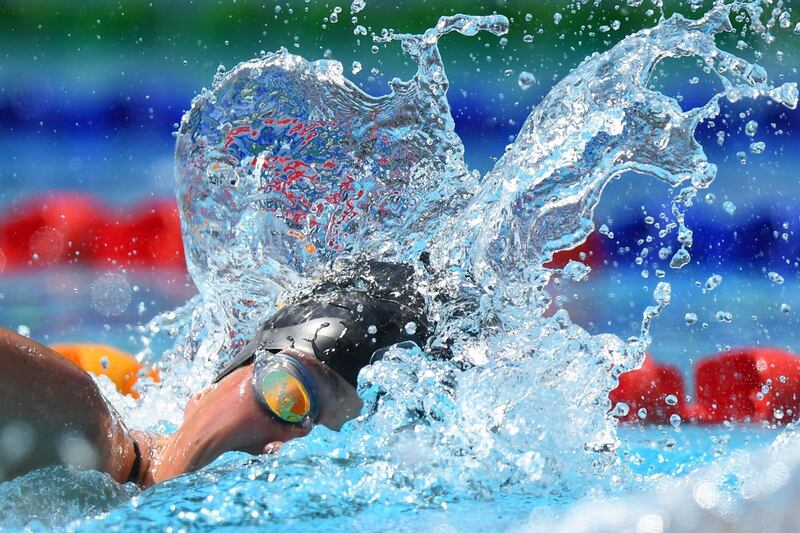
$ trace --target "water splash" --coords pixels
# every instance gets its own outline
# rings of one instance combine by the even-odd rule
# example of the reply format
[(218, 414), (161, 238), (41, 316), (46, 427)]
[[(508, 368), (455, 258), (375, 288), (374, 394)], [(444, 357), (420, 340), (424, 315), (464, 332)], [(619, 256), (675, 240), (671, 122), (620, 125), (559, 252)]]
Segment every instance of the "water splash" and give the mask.
[[(420, 252), (430, 252), (429, 293), (432, 316), (439, 322), (431, 347), (449, 346), (457, 360), (438, 361), (424, 351), (397, 348), (361, 374), (359, 391), (366, 405), (362, 416), (337, 434), (318, 427), (308, 437), (288, 443), (277, 459), (233, 457), (199, 473), (166, 482), (99, 522), (103, 527), (147, 525), (152, 516), (176, 516), (182, 525), (255, 525), (351, 513), (377, 503), (419, 509), (513, 493), (536, 498), (574, 498), (598, 490), (637, 486), (613, 453), (619, 443), (608, 397), (620, 372), (639, 365), (649, 340), (649, 324), (670, 301), (670, 285), (658, 283), (654, 304), (643, 311), (642, 330), (630, 340), (586, 333), (562, 310), (548, 317), (550, 298), (545, 287), (554, 274), (583, 278), (588, 270), (573, 264), (559, 272), (543, 267), (556, 251), (576, 246), (593, 230), (592, 212), (609, 180), (629, 170), (651, 175), (678, 189), (672, 211), (678, 242), (676, 268), (687, 261), (694, 237), (684, 222), (683, 209), (715, 178), (715, 168), (693, 136), (699, 123), (719, 113), (719, 100), (766, 97), (791, 108), (798, 102), (795, 84), (771, 85), (763, 69), (716, 47), (715, 34), (731, 30), (730, 11), (746, 9), (755, 32), (765, 33), (758, 4), (719, 5), (698, 21), (676, 16), (626, 38), (605, 53), (592, 55), (557, 85), (532, 112), (511, 148), (483, 179), (467, 169), (446, 98), (448, 84), (436, 41), (452, 30), (469, 36), (483, 30), (502, 35), (508, 26), (504, 17), (445, 17), (423, 35), (385, 34), (378, 40), (397, 40), (419, 66), (411, 81), (393, 80), (391, 95), (377, 98), (365, 94), (342, 76), (342, 65), (333, 61), (309, 62), (284, 50), (242, 64), (216, 78), (214, 86), (197, 97), (182, 122), (176, 149), (176, 175), (189, 267), (202, 295), (177, 314), (150, 326), (179, 339), (164, 363), (208, 378), (219, 359), (269, 311), (280, 296), (297, 290), (338, 258), (362, 255), (417, 263)], [(659, 60), (697, 55), (722, 80), (724, 90), (700, 108), (684, 112), (675, 100), (647, 87), (649, 77)]]
[[(593, 231), (592, 213), (605, 186), (615, 177), (630, 170), (653, 176), (676, 188), (687, 183), (672, 202), (679, 242), (684, 253), (692, 244), (692, 233), (685, 225), (680, 205), (690, 204), (699, 189), (708, 187), (716, 175), (716, 166), (710, 163), (693, 134), (701, 121), (717, 116), (722, 97), (734, 102), (744, 98), (766, 97), (793, 109), (797, 104), (797, 88), (795, 82), (773, 87), (763, 68), (716, 47), (715, 34), (733, 30), (729, 20), (732, 9), (747, 9), (756, 32), (767, 32), (758, 21), (762, 9), (755, 3), (720, 5), (699, 20), (689, 20), (677, 14), (653, 28), (629, 36), (605, 53), (593, 55), (557, 84), (529, 116), (512, 146), (482, 182), (480, 190), (456, 228), (465, 228), (452, 239), (458, 243), (456, 258), (441, 261), (465, 265), (478, 277), (489, 275), (495, 283), (500, 280), (535, 279), (554, 252), (575, 247)], [(677, 100), (647, 87), (651, 73), (661, 60), (688, 56), (696, 56), (723, 81), (724, 90), (697, 109), (683, 112)], [(443, 250), (452, 258), (452, 249)]]
[(476, 186), (476, 177), (467, 171), (446, 97), (448, 82), (436, 44), (439, 37), (452, 31), (472, 36), (482, 29), (499, 35), (507, 30), (507, 20), (502, 16), (480, 17), (445, 17), (423, 35), (385, 35), (385, 40), (400, 39), (404, 49), (418, 64), (418, 71), (411, 81), (392, 80), (390, 96), (375, 98), (366, 94), (344, 77), (341, 63), (323, 60), (311, 62), (283, 50), (242, 64), (216, 78), (213, 88), (198, 95), (181, 123), (176, 148), (177, 190), (190, 272), (204, 296), (215, 299), (226, 313), (232, 331), (251, 331), (270, 311), (263, 302), (273, 302), (280, 293), (296, 289), (336, 257), (365, 253), (403, 261), (420, 254), (441, 214), (463, 209), (468, 191)]

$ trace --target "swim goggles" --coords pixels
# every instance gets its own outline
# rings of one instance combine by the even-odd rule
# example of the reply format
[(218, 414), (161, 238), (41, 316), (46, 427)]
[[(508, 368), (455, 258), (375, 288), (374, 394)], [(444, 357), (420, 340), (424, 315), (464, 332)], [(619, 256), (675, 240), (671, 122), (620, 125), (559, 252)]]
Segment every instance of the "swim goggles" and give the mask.
[(255, 357), (252, 387), (259, 404), (266, 412), (282, 422), (298, 426), (307, 426), (317, 421), (319, 413), (319, 398), (315, 381), (303, 364), (296, 356), (283, 352), (274, 353), (263, 352)]

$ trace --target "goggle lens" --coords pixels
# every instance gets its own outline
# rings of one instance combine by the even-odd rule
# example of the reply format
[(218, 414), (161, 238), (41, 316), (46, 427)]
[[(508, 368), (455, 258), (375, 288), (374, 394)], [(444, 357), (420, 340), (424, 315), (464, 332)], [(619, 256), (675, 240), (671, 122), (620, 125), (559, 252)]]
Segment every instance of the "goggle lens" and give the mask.
[(280, 419), (290, 423), (299, 423), (308, 416), (311, 410), (311, 400), (309, 392), (299, 378), (286, 371), (277, 369), (266, 372), (261, 380), (260, 387), (261, 395), (269, 409)]

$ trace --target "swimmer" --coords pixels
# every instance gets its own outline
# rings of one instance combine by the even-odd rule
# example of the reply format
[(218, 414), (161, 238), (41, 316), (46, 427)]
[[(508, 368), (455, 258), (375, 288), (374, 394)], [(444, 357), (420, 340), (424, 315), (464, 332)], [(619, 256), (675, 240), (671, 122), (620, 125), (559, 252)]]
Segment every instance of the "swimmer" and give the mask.
[(103, 471), (120, 483), (132, 482), (144, 488), (205, 466), (227, 451), (240, 451), (252, 454), (275, 453), (285, 441), (305, 436), (317, 423), (336, 430), (360, 413), (361, 401), (355, 390), (360, 369), (381, 357), (390, 346), (410, 341), (423, 346), (429, 332), (410, 268), (388, 263), (369, 263), (352, 282), (325, 282), (300, 301), (282, 308), (264, 323), (249, 343), (219, 371), (213, 383), (186, 403), (183, 424), (170, 436), (129, 430), (88, 374), (44, 345), (0, 327), (0, 482), (45, 466), (64, 464)]

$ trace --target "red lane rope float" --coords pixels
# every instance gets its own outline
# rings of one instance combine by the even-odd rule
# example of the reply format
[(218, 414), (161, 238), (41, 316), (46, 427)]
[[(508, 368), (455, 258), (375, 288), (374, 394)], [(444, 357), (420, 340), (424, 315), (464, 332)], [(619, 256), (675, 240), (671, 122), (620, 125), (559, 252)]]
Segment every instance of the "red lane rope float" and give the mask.
[(688, 418), (701, 423), (719, 423), (727, 420), (760, 422), (765, 421), (775, 424), (787, 423), (800, 418), (800, 357), (780, 349), (762, 348), (744, 348), (730, 351), (722, 355), (702, 361), (696, 368), (696, 405), (690, 406), (686, 414)]
[(609, 397), (613, 406), (621, 402), (627, 404), (629, 409), (628, 414), (618, 417), (622, 422), (657, 423), (666, 423), (673, 414), (680, 414), (682, 405), (685, 401), (683, 380), (680, 371), (672, 367), (656, 363), (648, 354), (641, 368), (621, 374), (617, 388), (611, 391)]
[[(124, 213), (112, 211), (91, 195), (75, 193), (49, 193), (11, 206), (0, 219), (0, 272), (65, 264), (94, 268), (132, 267), (185, 268), (179, 218), (175, 202), (171, 200), (156, 200), (131, 207)], [(606, 256), (600, 236), (593, 233), (584, 243), (571, 250), (558, 252), (547, 266), (553, 268), (563, 268), (569, 260), (581, 261), (593, 268), (601, 267)]]
[(30, 199), (9, 208), (4, 216), (0, 218), (0, 272), (67, 264), (94, 268), (137, 267), (153, 267), (169, 269), (185, 269), (185, 264), (178, 212), (173, 200), (157, 200), (132, 206), (121, 212), (108, 209), (92, 196), (81, 194), (59, 193)]
[(694, 404), (686, 404), (683, 381), (679, 371), (672, 367), (655, 363), (648, 355), (642, 368), (622, 374), (617, 388), (608, 395), (613, 406), (622, 401), (628, 405), (630, 411), (620, 418), (623, 422), (666, 423), (673, 414), (681, 415), (681, 420), (703, 424), (714, 424), (726, 422), (785, 424), (800, 419), (800, 356), (776, 348), (740, 348), (704, 359), (695, 368)]
[[(112, 212), (90, 195), (59, 193), (30, 199), (7, 210), (6, 217), (0, 217), (0, 272), (59, 264), (66, 264), (96, 268), (185, 268), (179, 218), (174, 200), (159, 200), (134, 206), (125, 213)], [(641, 368), (621, 375), (618, 387), (609, 394), (612, 404), (627, 403), (629, 410), (620, 419), (624, 422), (667, 423), (672, 415), (680, 415), (682, 420), (705, 424), (732, 422), (765, 422), (783, 424), (800, 418), (800, 357), (779, 349), (761, 348), (742, 348), (714, 356), (700, 362), (695, 369), (694, 404), (686, 404), (682, 375), (676, 368), (656, 363), (648, 355)], [(585, 243), (574, 249), (556, 254), (548, 267), (561, 268), (570, 260), (577, 260), (594, 267), (601, 266), (605, 256), (599, 235), (591, 235)]]

